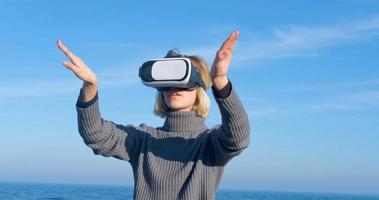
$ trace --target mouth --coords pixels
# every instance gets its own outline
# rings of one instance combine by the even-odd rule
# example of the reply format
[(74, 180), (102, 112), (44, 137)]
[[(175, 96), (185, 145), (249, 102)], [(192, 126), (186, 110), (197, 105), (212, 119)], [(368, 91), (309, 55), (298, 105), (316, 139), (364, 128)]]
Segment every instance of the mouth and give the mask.
[(168, 96), (173, 97), (182, 96), (179, 94), (171, 94)]
[(178, 91), (174, 91), (170, 93), (169, 96), (171, 97), (178, 96), (182, 96)]

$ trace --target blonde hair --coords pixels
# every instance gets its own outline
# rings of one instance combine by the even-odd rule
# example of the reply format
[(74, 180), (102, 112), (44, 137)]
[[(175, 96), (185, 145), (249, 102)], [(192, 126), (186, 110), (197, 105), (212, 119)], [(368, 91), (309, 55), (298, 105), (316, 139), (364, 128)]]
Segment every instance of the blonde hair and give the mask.
[[(196, 66), (206, 87), (207, 88), (211, 87), (212, 83), (210, 75), (210, 71), (205, 61), (199, 56), (192, 55), (190, 56), (180, 54), (176, 49), (167, 51), (165, 58), (182, 57), (189, 58), (194, 66)], [(210, 100), (206, 92), (201, 86), (196, 89), (196, 99), (194, 104), (192, 107), (192, 111), (195, 111), (197, 116), (205, 118), (207, 117), (211, 104)], [(158, 91), (156, 97), (154, 108), (154, 114), (155, 114), (163, 118), (166, 116), (166, 112), (171, 110), (166, 104), (164, 100), (163, 93)]]

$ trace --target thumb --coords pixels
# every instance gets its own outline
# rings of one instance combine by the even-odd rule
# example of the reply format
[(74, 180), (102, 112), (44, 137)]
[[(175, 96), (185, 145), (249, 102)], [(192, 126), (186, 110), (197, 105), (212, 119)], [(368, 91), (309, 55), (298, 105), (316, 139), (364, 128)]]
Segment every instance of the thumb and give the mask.
[(73, 71), (75, 67), (73, 64), (67, 61), (64, 61), (63, 64), (65, 67)]

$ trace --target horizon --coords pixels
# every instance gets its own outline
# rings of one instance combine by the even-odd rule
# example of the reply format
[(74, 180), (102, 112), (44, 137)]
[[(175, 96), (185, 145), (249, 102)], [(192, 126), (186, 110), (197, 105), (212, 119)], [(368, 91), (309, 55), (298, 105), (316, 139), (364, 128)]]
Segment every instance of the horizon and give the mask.
[[(333, 192), (329, 192), (309, 191), (296, 191), (288, 190), (290, 191), (282, 190), (265, 190), (243, 189), (223, 188), (218, 188), (217, 192), (221, 190), (228, 191), (233, 191), (254, 192), (264, 192), (285, 193), (295, 193), (316, 194), (320, 194), (341, 195), (349, 195), (368, 196), (379, 197), (379, 194), (361, 193), (351, 193), (345, 192), (347, 193)], [(89, 186), (95, 186), (116, 187), (127, 187), (133, 189), (134, 185), (113, 184), (112, 183), (108, 184), (94, 183), (83, 183), (71, 182), (73, 183), (67, 182), (43, 182), (23, 181), (0, 181), (0, 185), (2, 183), (6, 183), (27, 184), (49, 184), (64, 185), (68, 185)]]

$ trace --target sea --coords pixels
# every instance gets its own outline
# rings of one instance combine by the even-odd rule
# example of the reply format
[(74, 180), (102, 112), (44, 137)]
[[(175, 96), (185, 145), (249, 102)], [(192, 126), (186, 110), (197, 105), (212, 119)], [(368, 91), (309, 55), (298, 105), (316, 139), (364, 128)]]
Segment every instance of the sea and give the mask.
[[(133, 199), (133, 188), (130, 186), (91, 185), (79, 184), (53, 183), (41, 183), (19, 182), (0, 182), (0, 200), (129, 200)], [(259, 191), (228, 190), (220, 188), (216, 194), (216, 200), (379, 200), (379, 195), (346, 194), (328, 193), (316, 193), (294, 192)]]

